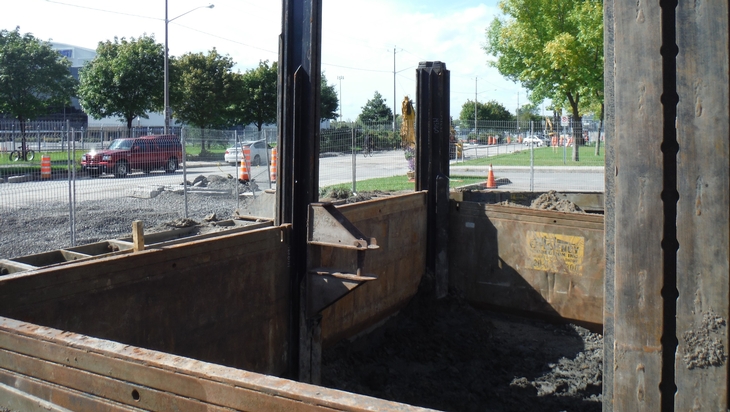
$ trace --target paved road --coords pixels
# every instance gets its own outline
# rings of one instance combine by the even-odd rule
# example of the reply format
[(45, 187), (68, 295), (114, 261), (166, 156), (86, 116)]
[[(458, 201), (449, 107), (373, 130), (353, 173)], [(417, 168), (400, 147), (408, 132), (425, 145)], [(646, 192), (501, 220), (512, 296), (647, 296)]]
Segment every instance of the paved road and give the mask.
[[(68, 202), (71, 194), (77, 201), (107, 199), (126, 194), (141, 186), (160, 186), (181, 185), (183, 181), (183, 170), (170, 174), (155, 171), (149, 175), (137, 172), (121, 180), (109, 175), (93, 178), (80, 175), (73, 186), (67, 180), (35, 181), (0, 185), (0, 207), (16, 207), (35, 201), (57, 201)], [(529, 167), (498, 167), (494, 169), (495, 176), (502, 184), (499, 188), (507, 190), (531, 190), (540, 191), (552, 189), (562, 191), (603, 191), (604, 172), (602, 168), (576, 167), (536, 167), (532, 178)], [(380, 177), (403, 175), (407, 172), (407, 164), (401, 150), (375, 152), (371, 157), (365, 157), (361, 154), (325, 154), (320, 160), (320, 187), (353, 182), (353, 173), (357, 181)], [(238, 176), (236, 167), (223, 162), (188, 162), (186, 170), (187, 180), (191, 181), (198, 175)], [(501, 154), (524, 149), (521, 145), (510, 145), (505, 147), (468, 146), (465, 155), (467, 159), (477, 154), (481, 156)], [(483, 176), (486, 180), (489, 167), (466, 167), (452, 162), (451, 175)], [(252, 167), (251, 173), (261, 190), (269, 187), (269, 170), (267, 166)]]

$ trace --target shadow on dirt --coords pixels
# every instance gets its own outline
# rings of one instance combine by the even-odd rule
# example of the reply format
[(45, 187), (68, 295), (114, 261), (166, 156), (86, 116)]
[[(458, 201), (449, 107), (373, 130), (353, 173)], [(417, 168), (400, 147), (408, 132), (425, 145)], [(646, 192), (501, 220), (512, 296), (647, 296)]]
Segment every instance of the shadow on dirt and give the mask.
[(324, 386), (418, 406), (451, 411), (601, 411), (602, 337), (578, 326), (553, 324), (474, 308), (454, 294), (438, 301), (432, 300), (431, 279), (426, 275), (417, 294), (407, 307), (376, 330), (352, 341), (345, 341), (323, 351), (322, 382)]

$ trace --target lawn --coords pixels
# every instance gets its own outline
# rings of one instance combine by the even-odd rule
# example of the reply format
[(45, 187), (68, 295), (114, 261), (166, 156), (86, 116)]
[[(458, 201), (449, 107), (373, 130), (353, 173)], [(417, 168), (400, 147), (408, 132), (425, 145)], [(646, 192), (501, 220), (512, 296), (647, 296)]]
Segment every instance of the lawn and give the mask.
[[(409, 182), (407, 176), (398, 176), (370, 179), (356, 182), (356, 192), (389, 191), (412, 190), (415, 188), (415, 182)], [(485, 177), (465, 176), (450, 176), (450, 187), (453, 188), (485, 182)], [(351, 183), (323, 187), (320, 191), (320, 195), (323, 197), (331, 192), (340, 193), (347, 195), (350, 194), (352, 187)], [(337, 198), (342, 196), (333, 196)]]
[[(595, 147), (585, 146), (579, 147), (579, 162), (572, 161), (572, 147), (567, 147), (565, 151), (565, 163), (564, 160), (564, 152), (562, 147), (543, 147), (534, 149), (534, 166), (604, 166), (605, 162), (605, 153), (603, 147), (599, 156), (595, 156)], [(459, 162), (458, 165), (473, 166), (483, 166), (491, 164), (495, 166), (530, 166), (530, 149), (503, 154)]]

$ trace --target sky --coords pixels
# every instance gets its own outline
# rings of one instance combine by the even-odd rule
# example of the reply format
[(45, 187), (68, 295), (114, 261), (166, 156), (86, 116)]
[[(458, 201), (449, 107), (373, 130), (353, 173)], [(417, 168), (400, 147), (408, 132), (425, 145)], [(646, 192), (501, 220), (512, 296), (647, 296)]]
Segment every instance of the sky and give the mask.
[[(322, 0), (322, 71), (340, 97), (342, 120), (355, 120), (366, 103), (377, 91), (384, 97), (388, 106), (400, 113), (400, 103), (406, 95), (415, 100), (416, 69), (420, 61), (443, 61), (450, 72), (451, 88), (450, 110), (452, 118), (457, 119), (466, 100), (483, 102), (495, 100), (514, 113), (517, 107), (527, 103), (527, 92), (516, 83), (506, 79), (487, 63), (495, 59), (484, 52), (485, 30), (499, 12), (496, 0), (479, 1), (473, 0)], [(263, 60), (276, 61), (281, 23), (281, 0), (168, 0), (168, 43), (170, 56), (210, 51), (214, 48), (220, 53), (231, 57), (236, 64), (233, 70), (244, 72), (257, 66)], [(0, 0), (0, 29), (14, 30), (18, 26), (21, 33), (31, 33), (39, 39), (95, 49), (100, 41), (151, 35), (161, 44), (165, 41), (165, 0)], [(204, 7), (212, 3), (213, 9)]]

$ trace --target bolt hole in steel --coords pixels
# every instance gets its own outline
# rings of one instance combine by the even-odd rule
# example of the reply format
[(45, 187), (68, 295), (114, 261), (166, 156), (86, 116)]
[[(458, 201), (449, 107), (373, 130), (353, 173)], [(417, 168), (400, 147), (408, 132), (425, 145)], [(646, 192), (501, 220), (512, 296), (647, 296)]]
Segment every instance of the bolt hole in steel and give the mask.
[(138, 401), (140, 400), (140, 395), (139, 393), (135, 388), (132, 392), (132, 396), (133, 400)]
[(177, 264), (175, 263), (173, 263), (172, 266), (172, 268), (176, 268)]

